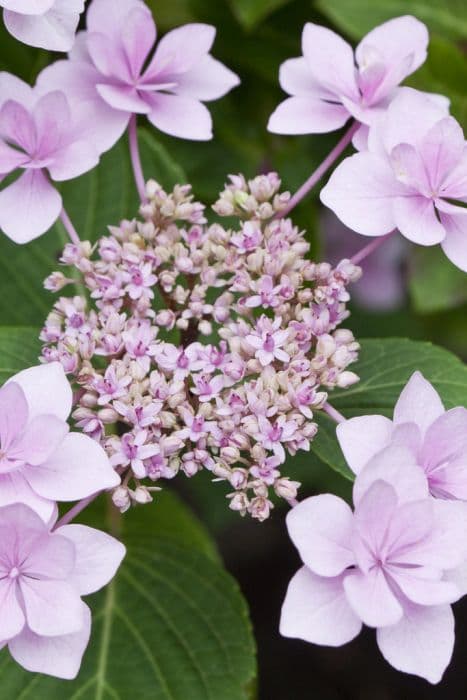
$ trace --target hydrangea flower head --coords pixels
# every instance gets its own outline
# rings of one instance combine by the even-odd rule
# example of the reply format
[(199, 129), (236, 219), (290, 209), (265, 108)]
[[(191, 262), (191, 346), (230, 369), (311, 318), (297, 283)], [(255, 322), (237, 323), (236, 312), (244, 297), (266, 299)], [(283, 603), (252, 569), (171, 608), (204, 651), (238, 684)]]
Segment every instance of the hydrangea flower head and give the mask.
[[(66, 246), (61, 262), (76, 268), (89, 291), (91, 304), (85, 304), (81, 297), (60, 297), (42, 330), (44, 360), (60, 362), (80, 388), (74, 415), (78, 427), (101, 443), (114, 466), (118, 467), (125, 485), (114, 492), (114, 502), (123, 511), (158, 487), (160, 480), (173, 478), (180, 471), (190, 478), (204, 468), (235, 490), (229, 495), (230, 508), (264, 521), (272, 508), (270, 492), (292, 500), (299, 484), (281, 475), (286, 455), (308, 449), (318, 429), (312, 415), (325, 401), (327, 388), (348, 386), (359, 379), (348, 367), (357, 358), (358, 346), (351, 332), (338, 327), (347, 316), (348, 284), (359, 277), (360, 269), (344, 259), (334, 269), (328, 263), (315, 264), (306, 258), (310, 246), (291, 220), (279, 217), (289, 195), (279, 192), (280, 180), (274, 172), (247, 182), (242, 176), (233, 176), (215, 206), (217, 213), (240, 216), (237, 230), (206, 222), (203, 205), (193, 201), (189, 186), (176, 186), (171, 194), (152, 181), (147, 184), (147, 202), (140, 209), (141, 219), (111, 227), (111, 235), (102, 237), (94, 248), (88, 243)], [(257, 313), (257, 300), (264, 296), (263, 314)], [(54, 274), (45, 285), (52, 290), (58, 279)], [(73, 279), (62, 275), (56, 290)], [(135, 294), (135, 286), (144, 286), (145, 293)], [(118, 434), (108, 426), (115, 423), (119, 426)]]
[(373, 456), (391, 444), (403, 445), (412, 454), (414, 459), (426, 476), (431, 494), (437, 498), (467, 500), (467, 409), (458, 407), (445, 411), (441, 398), (433, 387), (419, 371), (412, 375), (396, 403), (392, 420), (380, 415), (371, 415), (352, 418), (337, 426), (337, 436), (345, 457), (351, 469), (357, 474), (361, 473)]
[(24, 173), (0, 192), (0, 228), (16, 243), (26, 243), (43, 234), (50, 228), (59, 216), (62, 208), (61, 195), (49, 180), (62, 181), (74, 178), (93, 168), (99, 162), (99, 154), (94, 146), (89, 143), (86, 130), (77, 127), (72, 110), (64, 93), (60, 91), (44, 93), (37, 87), (33, 88), (11, 74), (1, 72), (0, 77), (0, 173), (4, 176), (20, 169)]
[(381, 471), (394, 475), (392, 464), (403, 461), (399, 448), (389, 448), (378, 457), (373, 479), (369, 479), (360, 487), (358, 476), (354, 493), (355, 512), (341, 499), (329, 494), (308, 498), (294, 507), (287, 517), (289, 533), (298, 550), (304, 565), (290, 582), (281, 616), (281, 632), (284, 636), (300, 638), (319, 645), (340, 646), (357, 636), (363, 624), (377, 629), (377, 644), (388, 662), (399, 670), (421, 676), (433, 683), (438, 683), (451, 658), (454, 642), (454, 619), (450, 605), (466, 592), (460, 573), (465, 569), (467, 523), (463, 504), (432, 499), (428, 495), (425, 481), (409, 456), (405, 462), (404, 479), (389, 482), (378, 478)]
[(305, 25), (302, 37), (303, 57), (288, 60), (281, 66), (279, 78), (282, 88), (291, 96), (279, 105), (270, 117), (268, 128), (272, 132), (284, 134), (300, 134), (328, 132), (340, 128), (352, 117), (364, 124), (371, 124), (387, 106), (396, 93), (399, 84), (425, 61), (427, 53), (428, 33), (425, 25), (412, 16), (403, 16), (388, 21), (373, 30), (362, 39), (354, 52), (351, 46), (333, 31), (325, 27), (310, 23)]
[(71, 501), (86, 497), (101, 490), (117, 486), (120, 481), (118, 474), (113, 470), (103, 449), (92, 439), (79, 433), (70, 432), (66, 422), (72, 407), (72, 392), (62, 367), (58, 362), (27, 369), (14, 376), (0, 390), (0, 506), (21, 501), (37, 511), (46, 520), (50, 519), (55, 511), (55, 501)]
[(427, 246), (440, 243), (447, 257), (460, 268), (467, 271), (467, 211), (464, 205), (467, 195), (467, 148), (462, 129), (453, 117), (448, 116), (445, 106), (426, 95), (405, 87), (391, 104), (383, 118), (369, 130), (368, 149), (345, 159), (336, 169), (321, 194), (321, 200), (351, 229), (366, 236), (381, 236), (397, 228), (408, 240)]
[(5, 24), (8, 30), (15, 38), (24, 43), (53, 51), (69, 51), (73, 44), (80, 14), (84, 9), (84, 0), (0, 0), (0, 7), (4, 8), (3, 16)]
[(51, 65), (41, 75), (40, 82), (49, 89), (63, 89), (84, 119), (95, 121), (95, 136), (102, 150), (111, 147), (124, 131), (132, 114), (146, 114), (151, 123), (163, 132), (182, 138), (197, 140), (212, 139), (212, 122), (210, 114), (203, 102), (218, 99), (239, 83), (238, 77), (209, 54), (215, 35), (215, 27), (203, 24), (191, 24), (172, 30), (159, 41), (154, 54), (150, 57), (156, 38), (156, 28), (149, 8), (139, 0), (120, 0), (117, 5), (113, 0), (93, 0), (87, 14), (87, 31), (78, 35), (75, 47), (71, 53), (69, 61), (61, 61)]
[(27, 670), (70, 679), (77, 675), (90, 635), (91, 613), (80, 597), (97, 591), (113, 578), (125, 554), (125, 547), (109, 535), (89, 527), (75, 524), (63, 526), (52, 532), (37, 514), (26, 505), (19, 503), (0, 508), (0, 647), (7, 644), (12, 657)]

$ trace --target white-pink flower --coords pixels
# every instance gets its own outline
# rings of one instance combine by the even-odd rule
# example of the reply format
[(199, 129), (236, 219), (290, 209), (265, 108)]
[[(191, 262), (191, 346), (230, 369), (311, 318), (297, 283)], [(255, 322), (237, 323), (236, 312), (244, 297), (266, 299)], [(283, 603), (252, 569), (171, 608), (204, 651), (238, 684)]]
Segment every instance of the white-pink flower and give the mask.
[(93, 0), (87, 12), (87, 32), (79, 33), (69, 61), (55, 62), (41, 74), (40, 81), (51, 89), (59, 87), (67, 92), (81, 118), (94, 121), (94, 137), (104, 151), (116, 142), (125, 129), (132, 114), (143, 114), (161, 131), (181, 138), (203, 140), (212, 138), (212, 123), (210, 114), (203, 102), (218, 99), (239, 83), (238, 77), (209, 54), (215, 37), (215, 28), (205, 24), (191, 24), (172, 30), (160, 40), (153, 55), (151, 55), (156, 38), (156, 27), (149, 8), (139, 0)]
[(20, 503), (0, 508), (0, 647), (7, 645), (12, 656), (25, 669), (67, 679), (75, 678), (79, 670), (82, 657), (89, 640), (92, 614), (80, 597), (98, 591), (113, 578), (125, 554), (125, 547), (109, 535), (84, 525), (74, 524), (64, 526), (52, 531), (32, 509)]
[(356, 474), (360, 474), (369, 460), (386, 447), (392, 444), (405, 446), (425, 475), (432, 495), (439, 498), (467, 500), (467, 408), (457, 407), (446, 411), (438, 394), (434, 388), (423, 376), (420, 372), (415, 372), (403, 390), (395, 406), (393, 420), (381, 415), (369, 415), (352, 418), (337, 426), (337, 436), (345, 457), (350, 467)]
[[(339, 646), (358, 636), (363, 624), (377, 629), (377, 643), (385, 659), (398, 670), (422, 676), (432, 683), (439, 682), (450, 660), (454, 644), (454, 618), (450, 605), (466, 593), (465, 576), (467, 549), (467, 530), (464, 504), (430, 498), (419, 469), (409, 460), (397, 476), (393, 470), (393, 462), (401, 460), (400, 447), (391, 447), (374, 459), (381, 464), (369, 464), (364, 471), (374, 475), (361, 484), (357, 476), (354, 493), (355, 512), (341, 499), (329, 494), (308, 498), (292, 509), (286, 518), (289, 532), (304, 564), (290, 582), (282, 610), (280, 629), (283, 635), (326, 646)], [(380, 477), (386, 466), (387, 478)]]
[(291, 59), (282, 64), (279, 77), (282, 88), (291, 96), (279, 105), (270, 117), (268, 129), (273, 132), (285, 134), (302, 134), (328, 132), (341, 128), (351, 116), (364, 124), (371, 124), (387, 106), (397, 92), (398, 85), (424, 62), (427, 54), (428, 34), (426, 26), (411, 16), (402, 16), (388, 21), (377, 27), (364, 37), (355, 50), (337, 34), (328, 28), (310, 23), (305, 24), (302, 37), (303, 57)]
[(0, 7), (4, 8), (3, 16), (5, 25), (10, 33), (18, 40), (29, 45), (53, 51), (69, 51), (72, 47), (80, 15), (84, 9), (84, 0), (0, 0)]
[(0, 390), (0, 506), (18, 502), (26, 503), (46, 521), (51, 518), (55, 510), (55, 501), (72, 501), (87, 497), (101, 490), (112, 488), (120, 483), (120, 478), (112, 468), (105, 452), (99, 444), (86, 435), (70, 432), (66, 421), (72, 408), (72, 391), (61, 364), (55, 362), (27, 369), (12, 377)]
[(288, 354), (282, 348), (289, 337), (289, 332), (286, 330), (279, 330), (282, 322), (281, 317), (277, 317), (272, 321), (264, 315), (258, 320), (255, 332), (246, 336), (245, 340), (255, 351), (255, 356), (264, 367), (270, 364), (276, 359), (282, 362), (288, 362), (290, 358)]

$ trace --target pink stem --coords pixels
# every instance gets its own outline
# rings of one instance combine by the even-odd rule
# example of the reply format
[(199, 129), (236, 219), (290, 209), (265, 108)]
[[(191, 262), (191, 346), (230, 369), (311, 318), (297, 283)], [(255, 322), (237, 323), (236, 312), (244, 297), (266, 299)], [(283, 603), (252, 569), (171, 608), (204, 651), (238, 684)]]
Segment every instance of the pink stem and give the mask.
[(328, 155), (304, 183), (290, 199), (286, 207), (276, 214), (276, 218), (281, 218), (287, 216), (292, 209), (302, 200), (338, 158), (352, 140), (353, 136), (360, 126), (360, 122), (353, 122), (350, 127), (345, 133), (336, 145)]
[(383, 236), (378, 237), (373, 239), (370, 243), (365, 246), (350, 259), (350, 263), (351, 262), (357, 265), (361, 263), (364, 259), (376, 250), (392, 235), (393, 235), (394, 231), (391, 232)]
[(144, 175), (142, 167), (139, 149), (137, 131), (137, 119), (135, 114), (133, 114), (130, 119), (128, 127), (129, 144), (131, 161), (136, 185), (141, 202), (146, 202), (146, 189)]
[(64, 207), (63, 207), (60, 214), (60, 219), (69, 236), (71, 240), (75, 245), (79, 245), (81, 241), (77, 232), (73, 224)]
[(345, 422), (346, 418), (339, 412), (328, 403), (326, 402), (323, 407), (323, 409), (335, 422), (340, 423)]
[(68, 524), (80, 513), (93, 501), (103, 492), (99, 492), (83, 499), (77, 503), (65, 514), (58, 520), (53, 529), (55, 530), (58, 528)]

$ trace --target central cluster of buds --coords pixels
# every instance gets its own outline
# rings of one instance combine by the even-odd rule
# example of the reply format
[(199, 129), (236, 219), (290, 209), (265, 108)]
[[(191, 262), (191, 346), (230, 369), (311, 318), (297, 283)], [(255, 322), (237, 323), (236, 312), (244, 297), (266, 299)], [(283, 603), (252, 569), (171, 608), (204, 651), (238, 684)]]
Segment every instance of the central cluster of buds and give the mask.
[[(77, 388), (74, 416), (77, 426), (100, 442), (123, 479), (114, 496), (114, 503), (123, 511), (133, 502), (148, 502), (160, 479), (172, 479), (181, 470), (190, 478), (203, 468), (231, 485), (230, 508), (262, 520), (269, 516), (272, 492), (288, 500), (295, 498), (298, 484), (280, 474), (286, 455), (309, 449), (317, 428), (312, 412), (323, 407), (329, 387), (346, 387), (359, 379), (346, 367), (356, 359), (359, 347), (350, 331), (336, 328), (347, 316), (348, 284), (358, 278), (361, 270), (346, 259), (333, 268), (327, 263), (316, 264), (308, 259), (309, 245), (293, 222), (280, 216), (289, 194), (279, 194), (280, 180), (273, 172), (248, 182), (235, 175), (213, 208), (218, 215), (239, 218), (235, 228), (206, 223), (203, 206), (193, 200), (189, 186), (176, 186), (169, 195), (154, 181), (147, 182), (147, 201), (140, 207), (141, 220), (124, 221), (95, 244), (66, 245), (60, 262), (77, 269), (88, 294), (84, 296), (63, 296), (56, 303), (41, 334), (44, 361), (60, 361)], [(56, 291), (77, 280), (56, 271), (46, 281), (46, 288)]]

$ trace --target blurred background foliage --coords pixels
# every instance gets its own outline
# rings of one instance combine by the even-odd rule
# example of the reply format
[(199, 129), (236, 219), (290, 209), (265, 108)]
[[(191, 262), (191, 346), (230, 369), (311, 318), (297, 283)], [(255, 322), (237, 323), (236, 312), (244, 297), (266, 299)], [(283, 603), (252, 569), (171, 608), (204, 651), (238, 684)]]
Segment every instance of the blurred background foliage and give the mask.
[[(241, 76), (242, 85), (225, 98), (210, 105), (214, 123), (215, 140), (204, 144), (172, 139), (141, 123), (140, 134), (145, 176), (156, 178), (167, 189), (179, 181), (192, 182), (196, 196), (211, 205), (229, 173), (244, 172), (248, 177), (273, 169), (280, 173), (284, 188), (294, 191), (335, 144), (340, 134), (283, 137), (266, 132), (268, 117), (284, 95), (278, 84), (278, 68), (285, 59), (300, 55), (301, 30), (307, 20), (330, 26), (355, 44), (373, 26), (398, 15), (412, 13), (427, 24), (431, 35), (428, 61), (407, 83), (419, 89), (444, 94), (451, 100), (452, 113), (467, 130), (467, 1), (461, 0), (213, 0), (146, 0), (152, 9), (160, 34), (186, 22), (209, 22), (218, 28), (213, 53)], [(208, 473), (191, 480), (180, 480), (180, 490), (216, 536), (228, 567), (240, 580), (250, 602), (259, 643), (262, 697), (266, 699), (296, 700), (312, 697), (304, 677), (313, 671), (315, 696), (320, 700), (343, 698), (460, 698), (458, 683), (465, 681), (457, 664), (440, 691), (399, 675), (380, 662), (367, 634), (345, 657), (333, 651), (283, 643), (277, 636), (278, 613), (286, 582), (297, 565), (284, 531), (282, 513), (262, 525), (244, 521), (227, 509), (222, 485), (211, 485)], [(437, 248), (417, 249), (409, 244), (399, 265), (404, 292), (397, 307), (388, 311), (370, 310), (352, 301), (349, 325), (357, 337), (379, 338), (397, 336), (432, 341), (467, 359), (467, 276), (455, 268)], [(17, 246), (0, 237), (0, 318), (2, 325), (40, 327), (55, 299), (42, 288), (42, 279), (56, 267), (55, 262), (66, 238), (59, 223), (47, 235), (27, 247)], [(137, 200), (124, 139), (101, 159), (100, 168), (62, 186), (62, 193), (69, 213), (82, 238), (95, 239), (106, 232), (106, 226), (137, 213)], [(13, 72), (32, 84), (41, 68), (59, 57), (14, 42), (0, 23), (0, 69)], [(318, 451), (295, 458), (289, 473), (303, 481), (307, 494), (326, 489), (348, 497), (351, 483), (321, 462)], [(306, 230), (314, 258), (324, 260), (326, 233), (318, 189), (294, 211), (294, 219)], [(276, 654), (283, 654), (283, 665), (275, 665)], [(366, 683), (356, 680), (359, 669)], [(332, 679), (337, 668), (340, 680)], [(396, 360), (390, 357), (382, 359), (388, 363)]]

